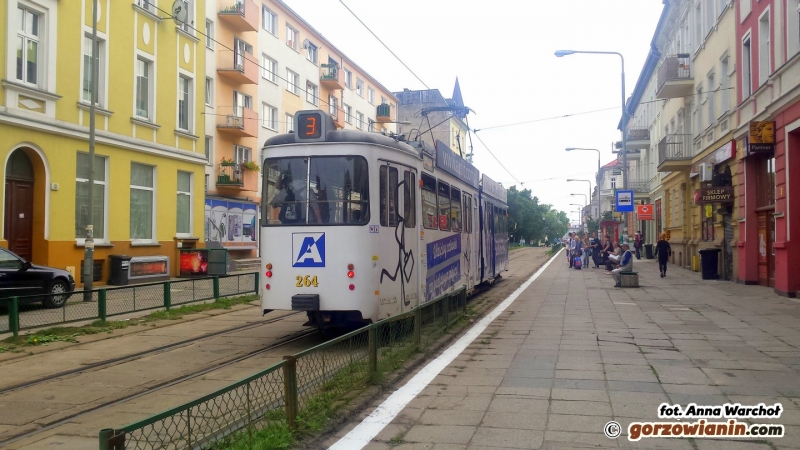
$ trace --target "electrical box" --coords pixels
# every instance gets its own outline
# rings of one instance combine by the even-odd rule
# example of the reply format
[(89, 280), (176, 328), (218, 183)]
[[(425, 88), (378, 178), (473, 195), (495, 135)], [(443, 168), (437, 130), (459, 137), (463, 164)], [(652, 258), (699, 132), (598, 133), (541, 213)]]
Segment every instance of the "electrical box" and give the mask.
[(700, 182), (711, 182), (713, 179), (713, 165), (709, 163), (701, 163), (699, 166), (699, 178)]

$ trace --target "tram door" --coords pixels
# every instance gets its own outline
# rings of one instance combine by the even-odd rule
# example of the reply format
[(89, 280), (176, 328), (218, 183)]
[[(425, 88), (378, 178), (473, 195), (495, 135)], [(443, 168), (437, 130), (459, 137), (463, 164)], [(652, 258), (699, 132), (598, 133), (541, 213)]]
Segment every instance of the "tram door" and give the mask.
[(384, 162), (379, 169), (380, 196), (379, 259), (380, 274), (379, 287), (379, 317), (384, 318), (394, 316), (410, 309), (418, 304), (419, 298), (417, 286), (418, 272), (419, 239), (417, 235), (417, 171), (405, 166)]

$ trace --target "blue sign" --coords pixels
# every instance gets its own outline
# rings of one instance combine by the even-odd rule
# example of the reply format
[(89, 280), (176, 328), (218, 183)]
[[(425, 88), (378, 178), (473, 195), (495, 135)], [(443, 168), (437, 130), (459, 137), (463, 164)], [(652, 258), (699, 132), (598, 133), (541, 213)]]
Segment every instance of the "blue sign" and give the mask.
[(482, 176), (481, 188), (483, 193), (491, 196), (505, 203), (507, 202), (507, 191), (500, 183), (496, 182), (490, 178), (484, 173)]
[(615, 204), (616, 212), (634, 212), (634, 191), (630, 190), (617, 190), (615, 193)]
[(325, 233), (292, 233), (293, 262), (292, 267), (325, 267)]
[(449, 237), (432, 242), (427, 244), (427, 265), (429, 269), (433, 268), (456, 256), (460, 256), (461, 252), (461, 234), (454, 234)]
[(469, 163), (450, 149), (446, 144), (439, 140), (436, 140), (436, 167), (455, 177), (476, 189), (479, 187), (479, 170)]
[(450, 287), (456, 284), (461, 278), (460, 260), (456, 260), (450, 264), (436, 271), (433, 275), (426, 278), (426, 299), (430, 300), (438, 296)]

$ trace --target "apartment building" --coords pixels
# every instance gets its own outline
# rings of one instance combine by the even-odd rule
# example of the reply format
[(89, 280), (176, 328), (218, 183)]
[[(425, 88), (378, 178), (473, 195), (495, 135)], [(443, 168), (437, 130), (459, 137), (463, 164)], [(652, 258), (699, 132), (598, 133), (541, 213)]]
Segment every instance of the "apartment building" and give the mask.
[(216, 44), (211, 39), (207, 46), (209, 54), (216, 54), (216, 78), (210, 81), (214, 86), (215, 96), (206, 108), (206, 113), (215, 118), (207, 140), (210, 144), (206, 206), (207, 239), (211, 245), (219, 245), (231, 251), (233, 258), (243, 260), (256, 257), (259, 204), (261, 194), (260, 171), (263, 161), (261, 145), (271, 136), (293, 131), (295, 113), (301, 110), (320, 109), (331, 114), (338, 128), (388, 133), (395, 132), (397, 101), (393, 94), (320, 34), (306, 21), (280, 0), (219, 0), (207, 8), (208, 19)]
[(651, 44), (651, 50), (628, 106), (629, 117), (625, 125), (628, 129), (629, 171), (629, 187), (640, 194), (636, 203), (653, 204), (655, 219), (633, 224), (637, 229), (644, 228), (646, 242), (654, 243), (662, 232), (668, 232), (673, 251), (672, 264), (697, 269), (701, 249), (719, 249), (719, 276), (725, 279), (736, 279), (738, 261), (736, 235), (740, 223), (733, 214), (738, 202), (732, 186), (737, 180), (737, 164), (733, 132), (739, 124), (735, 110), (734, 75), (736, 71), (737, 49), (734, 7), (729, 0), (710, 0), (694, 1), (674, 0), (665, 3), (665, 8)]
[(739, 201), (737, 205), (739, 265), (739, 280), (744, 283), (771, 286), (780, 295), (795, 297), (800, 289), (800, 279), (796, 276), (800, 258), (800, 191), (797, 180), (800, 176), (800, 80), (797, 74), (800, 69), (800, 3), (796, 0), (737, 0), (735, 13), (736, 41), (735, 51), (739, 62), (736, 73), (738, 127), (735, 132), (737, 155), (740, 160), (735, 185)]
[[(203, 19), (205, 0), (188, 0), (186, 21), (177, 23), (169, 16), (167, 0), (98, 0), (97, 41), (92, 39), (92, 2), (88, 0), (7, 0), (0, 9), (0, 59), (5, 62), (0, 99), (0, 155), (5, 162), (3, 237), (0, 243), (31, 262), (69, 269), (80, 282), (86, 223), (91, 212), (95, 244), (95, 281), (104, 282), (109, 278), (109, 254), (156, 257), (157, 263), (138, 267), (145, 276), (176, 276), (178, 248), (194, 246), (202, 234), (204, 155), (202, 103), (206, 56), (192, 26)], [(98, 66), (99, 95), (96, 101), (96, 139), (93, 186), (89, 186), (88, 151), (91, 93), (91, 66)], [(94, 205), (88, 205), (89, 188), (94, 190)], [(97, 47), (98, 59), (92, 60), (92, 46)]]

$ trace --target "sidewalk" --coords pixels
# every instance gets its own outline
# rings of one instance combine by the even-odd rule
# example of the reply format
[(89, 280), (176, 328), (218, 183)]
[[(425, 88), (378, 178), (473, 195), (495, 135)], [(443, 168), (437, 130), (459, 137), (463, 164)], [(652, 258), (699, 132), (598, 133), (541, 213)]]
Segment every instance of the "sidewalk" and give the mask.
[[(365, 449), (559, 449), (578, 448), (769, 449), (800, 448), (800, 303), (774, 295), (771, 289), (719, 281), (703, 281), (697, 273), (669, 266), (668, 277), (661, 280), (655, 260), (635, 260), (633, 269), (639, 272), (641, 289), (614, 289), (614, 280), (601, 269), (569, 270), (562, 254), (505, 311), (387, 425)], [(785, 436), (753, 439), (652, 437), (633, 442), (627, 439), (628, 424), (633, 421), (676, 421), (657, 417), (660, 403), (714, 406), (738, 402), (745, 405), (782, 403), (785, 412), (777, 419), (738, 419), (742, 422), (785, 425)], [(325, 443), (330, 446), (347, 434), (387, 398), (388, 394)], [(614, 440), (604, 436), (604, 426), (612, 420), (620, 423), (623, 434)], [(724, 417), (707, 421), (728, 422)]]

